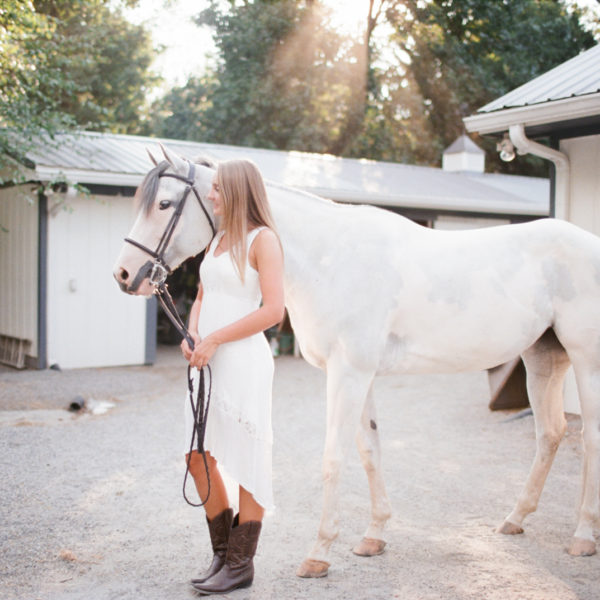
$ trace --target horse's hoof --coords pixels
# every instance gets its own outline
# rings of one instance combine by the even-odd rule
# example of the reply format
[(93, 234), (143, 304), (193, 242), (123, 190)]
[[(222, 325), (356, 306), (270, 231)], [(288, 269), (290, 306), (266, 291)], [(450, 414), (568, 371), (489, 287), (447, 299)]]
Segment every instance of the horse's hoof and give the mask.
[(507, 535), (513, 535), (520, 534), (524, 531), (522, 527), (506, 520), (500, 527), (496, 528), (495, 532)]
[(568, 550), (568, 553), (573, 556), (593, 556), (596, 552), (596, 545), (594, 541), (584, 539), (580, 538), (574, 537)]
[(383, 553), (386, 545), (385, 541), (372, 538), (364, 537), (358, 545), (354, 547), (352, 551), (355, 555), (367, 557), (379, 555)]
[(305, 559), (296, 572), (296, 576), (304, 578), (320, 578), (328, 575), (328, 569), (330, 565), (328, 562), (314, 559)]

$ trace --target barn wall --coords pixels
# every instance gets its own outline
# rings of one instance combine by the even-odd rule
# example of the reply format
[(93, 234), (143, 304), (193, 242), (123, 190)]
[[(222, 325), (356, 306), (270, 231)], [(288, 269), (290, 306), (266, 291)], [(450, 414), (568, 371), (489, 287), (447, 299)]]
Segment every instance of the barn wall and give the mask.
[(571, 166), (569, 220), (583, 228), (600, 236), (600, 135), (589, 136), (562, 140), (560, 146), (561, 151), (569, 156)]
[[(568, 156), (570, 161), (570, 188), (569, 221), (599, 236), (600, 233), (600, 135), (588, 136), (561, 140), (560, 150)], [(564, 408), (566, 412), (581, 414), (573, 368), (570, 368), (566, 377), (564, 395)]]
[(127, 295), (120, 291), (112, 276), (113, 265), (134, 218), (133, 198), (117, 196), (71, 197), (60, 196), (50, 200), (48, 230), (48, 364), (56, 363), (62, 368), (96, 367), (135, 364), (144, 364), (146, 356), (146, 333), (147, 299)]
[(21, 340), (26, 340), (26, 355), (36, 358), (38, 350), (37, 330), (38, 320), (38, 201), (36, 196), (29, 193), (23, 188), (7, 188), (0, 191), (0, 336), (7, 336)]

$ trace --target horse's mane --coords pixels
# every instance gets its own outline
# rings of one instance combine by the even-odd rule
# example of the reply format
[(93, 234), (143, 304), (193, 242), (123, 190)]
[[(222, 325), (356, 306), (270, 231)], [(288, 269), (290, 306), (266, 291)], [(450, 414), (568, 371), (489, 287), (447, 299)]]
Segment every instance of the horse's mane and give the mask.
[[(140, 207), (146, 215), (149, 214), (155, 199), (159, 184), (160, 175), (172, 166), (168, 161), (164, 160), (159, 163), (147, 173), (138, 188), (135, 196), (139, 203)], [(194, 158), (193, 163), (213, 169), (215, 165), (213, 161), (207, 157), (203, 156)]]
[(154, 202), (158, 188), (160, 175), (166, 171), (171, 166), (169, 162), (165, 160), (159, 163), (147, 173), (136, 191), (135, 197), (139, 203), (141, 211), (142, 209), (146, 215), (148, 215)]

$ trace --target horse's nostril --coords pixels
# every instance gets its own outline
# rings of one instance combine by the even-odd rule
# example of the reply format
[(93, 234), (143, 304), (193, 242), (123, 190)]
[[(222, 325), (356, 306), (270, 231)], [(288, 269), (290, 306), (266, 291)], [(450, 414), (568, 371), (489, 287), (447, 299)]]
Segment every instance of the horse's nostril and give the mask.
[(120, 280), (124, 282), (128, 280), (129, 274), (124, 268), (121, 268), (120, 271)]

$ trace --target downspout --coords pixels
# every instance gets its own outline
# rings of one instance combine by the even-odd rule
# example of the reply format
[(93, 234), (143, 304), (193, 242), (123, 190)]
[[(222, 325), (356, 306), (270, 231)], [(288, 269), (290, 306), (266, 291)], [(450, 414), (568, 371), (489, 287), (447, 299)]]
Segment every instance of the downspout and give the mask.
[(48, 199), (41, 189), (38, 193), (38, 312), (37, 316), (38, 356), (37, 369), (47, 369), (47, 283), (47, 271), (48, 267), (47, 263), (48, 243)]
[(530, 153), (550, 161), (554, 164), (555, 170), (555, 182), (553, 203), (551, 197), (551, 207), (554, 206), (554, 210), (551, 209), (551, 216), (564, 220), (569, 220), (570, 194), (570, 164), (568, 156), (561, 152), (539, 143), (533, 141), (526, 137), (524, 125), (520, 124), (509, 126), (509, 136), (519, 155), (524, 155)]

